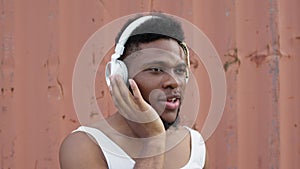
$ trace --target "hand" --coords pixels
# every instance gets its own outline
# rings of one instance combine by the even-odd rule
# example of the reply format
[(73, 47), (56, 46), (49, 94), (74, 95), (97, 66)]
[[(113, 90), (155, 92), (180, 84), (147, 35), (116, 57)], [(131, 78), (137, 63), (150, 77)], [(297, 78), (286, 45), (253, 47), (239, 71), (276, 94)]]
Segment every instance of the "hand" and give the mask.
[(152, 137), (164, 133), (165, 131), (163, 124), (158, 114), (143, 98), (139, 90), (137, 85), (133, 79), (129, 79), (130, 86), (132, 90), (131, 94), (129, 90), (120, 76), (115, 75), (110, 77), (111, 83), (111, 92), (113, 100), (115, 105), (119, 111), (119, 113), (125, 117), (129, 125), (133, 131), (138, 137), (143, 138)]

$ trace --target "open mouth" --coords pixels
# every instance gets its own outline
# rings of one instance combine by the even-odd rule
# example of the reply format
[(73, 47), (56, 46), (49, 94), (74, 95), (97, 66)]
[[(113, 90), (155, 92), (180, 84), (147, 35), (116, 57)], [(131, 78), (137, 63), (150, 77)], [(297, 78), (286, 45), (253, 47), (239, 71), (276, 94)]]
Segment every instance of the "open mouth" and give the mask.
[(179, 107), (180, 103), (180, 98), (174, 97), (173, 98), (169, 98), (165, 101), (164, 105), (165, 103), (165, 108), (171, 110), (177, 109)]
[(173, 103), (177, 101), (179, 99), (177, 98), (170, 98), (172, 99), (167, 99), (167, 102), (173, 102)]

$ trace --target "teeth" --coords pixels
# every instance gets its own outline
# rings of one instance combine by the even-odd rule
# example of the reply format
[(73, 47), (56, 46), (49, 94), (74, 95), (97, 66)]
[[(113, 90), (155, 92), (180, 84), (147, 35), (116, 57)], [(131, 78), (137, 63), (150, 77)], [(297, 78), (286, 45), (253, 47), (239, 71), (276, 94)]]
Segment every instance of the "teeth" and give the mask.
[(171, 98), (173, 99), (168, 99), (169, 102), (174, 102), (178, 99), (175, 98)]

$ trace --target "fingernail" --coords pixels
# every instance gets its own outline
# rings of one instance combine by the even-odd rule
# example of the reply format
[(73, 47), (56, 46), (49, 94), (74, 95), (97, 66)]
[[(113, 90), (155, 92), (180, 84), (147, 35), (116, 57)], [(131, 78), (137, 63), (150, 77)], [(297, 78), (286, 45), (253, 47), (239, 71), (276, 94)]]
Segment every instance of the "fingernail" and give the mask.
[(111, 82), (114, 82), (115, 78), (112, 74), (109, 78)]
[(130, 79), (128, 80), (131, 87), (133, 87), (134, 84), (133, 79)]

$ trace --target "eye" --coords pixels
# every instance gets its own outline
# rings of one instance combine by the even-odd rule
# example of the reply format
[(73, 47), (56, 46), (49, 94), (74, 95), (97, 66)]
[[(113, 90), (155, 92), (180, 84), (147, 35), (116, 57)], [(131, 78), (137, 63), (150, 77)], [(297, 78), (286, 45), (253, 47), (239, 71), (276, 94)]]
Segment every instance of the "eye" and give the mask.
[(184, 67), (179, 67), (181, 68), (176, 68), (175, 70), (175, 74), (176, 73), (180, 75), (187, 73), (186, 72), (186, 68)]
[(150, 67), (152, 68), (148, 68), (147, 71), (149, 71), (149, 72), (157, 74), (163, 72), (163, 70), (161, 68), (157, 67)]

